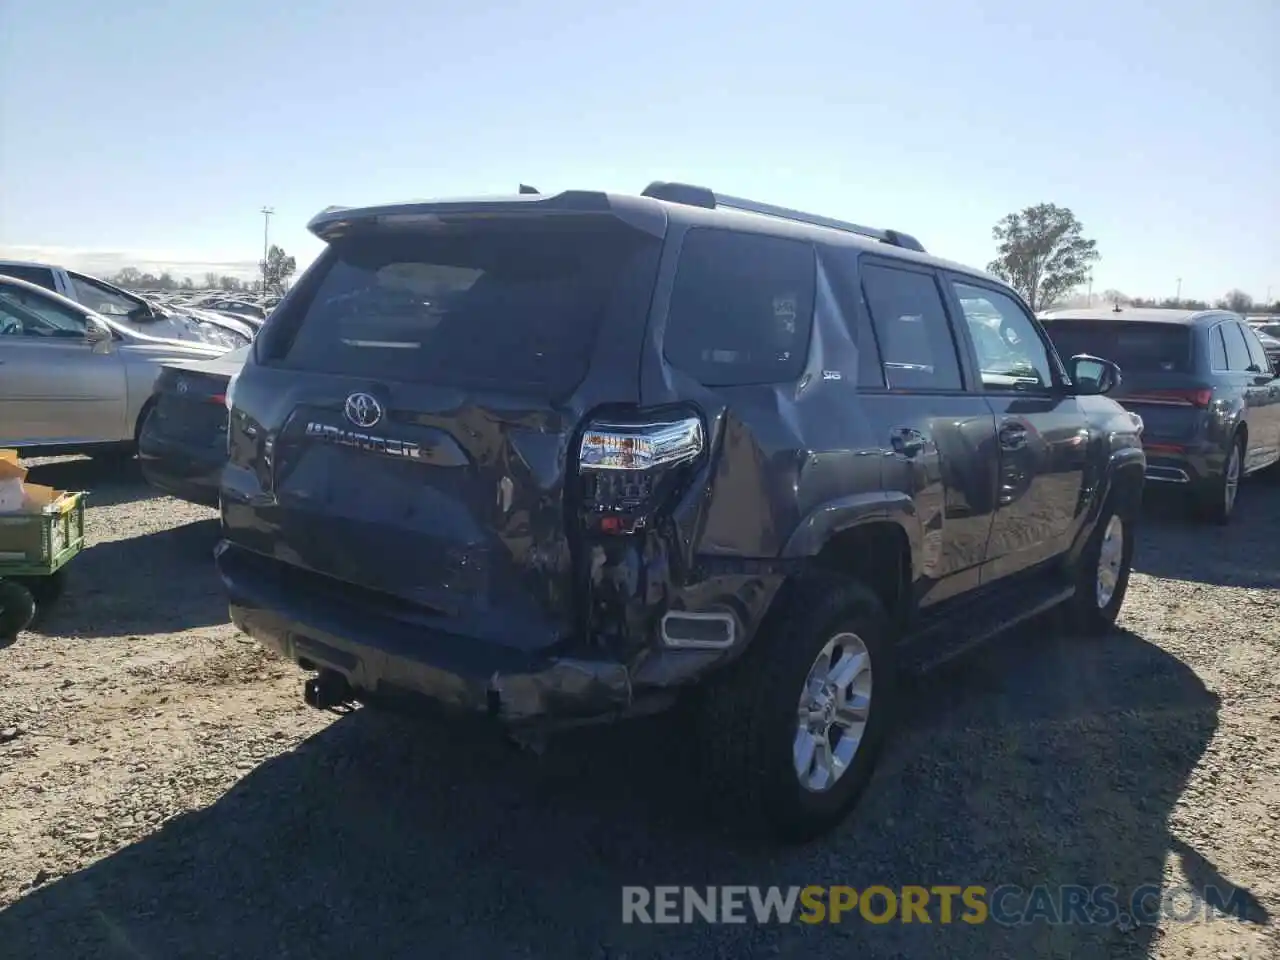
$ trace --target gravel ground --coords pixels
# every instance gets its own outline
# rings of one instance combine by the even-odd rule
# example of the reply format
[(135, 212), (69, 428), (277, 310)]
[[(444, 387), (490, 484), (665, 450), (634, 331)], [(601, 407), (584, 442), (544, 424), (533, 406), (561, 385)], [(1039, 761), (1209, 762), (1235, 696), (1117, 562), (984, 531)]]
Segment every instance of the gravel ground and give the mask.
[[(6, 957), (226, 957), (431, 956), (587, 958), (698, 957), (1280, 957), (1280, 487), (1254, 481), (1242, 491), (1238, 522), (1226, 531), (1185, 525), (1157, 503), (1148, 509), (1120, 631), (1093, 643), (1036, 627), (999, 640), (922, 683), (908, 717), (854, 818), (832, 838), (800, 849), (756, 850), (731, 842), (718, 827), (714, 800), (692, 786), (694, 771), (672, 720), (663, 718), (567, 737), (542, 757), (516, 751), (479, 732), (358, 710), (335, 716), (303, 707), (300, 672), (241, 641), (229, 624), (209, 562), (218, 527), (213, 512), (153, 495), (133, 476), (77, 459), (36, 466), (33, 481), (92, 490), (89, 549), (75, 562), (66, 598), (0, 656), (0, 948)], [(1213, 884), (1238, 893), (1248, 916), (1150, 926), (903, 924), (622, 926), (622, 884), (1113, 884), (1126, 893), (1144, 884)]]

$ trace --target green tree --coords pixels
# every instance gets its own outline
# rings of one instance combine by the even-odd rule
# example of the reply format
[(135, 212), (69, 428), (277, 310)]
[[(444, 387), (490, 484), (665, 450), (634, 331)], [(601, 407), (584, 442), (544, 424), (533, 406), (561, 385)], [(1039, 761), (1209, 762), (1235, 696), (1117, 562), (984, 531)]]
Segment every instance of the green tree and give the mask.
[(1088, 280), (1092, 264), (1099, 259), (1095, 240), (1085, 238), (1082, 233), (1082, 225), (1069, 208), (1043, 203), (1006, 216), (994, 226), (992, 233), (997, 243), (997, 258), (988, 265), (988, 270), (1006, 281), (1025, 298), (1033, 311), (1042, 310), (1043, 306), (1057, 302)]
[(272, 293), (283, 294), (287, 286), (288, 280), (296, 270), (296, 261), (294, 257), (286, 254), (280, 246), (272, 245), (269, 250), (265, 263), (260, 262), (259, 266), (262, 271), (267, 291)]

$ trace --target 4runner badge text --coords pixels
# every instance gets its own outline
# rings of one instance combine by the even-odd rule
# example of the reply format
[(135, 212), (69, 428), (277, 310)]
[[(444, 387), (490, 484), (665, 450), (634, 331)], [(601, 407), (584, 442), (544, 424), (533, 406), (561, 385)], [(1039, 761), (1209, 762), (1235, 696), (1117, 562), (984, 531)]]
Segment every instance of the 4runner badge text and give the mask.
[(371, 435), (315, 422), (308, 422), (305, 429), (305, 435), (309, 438), (394, 457), (413, 459), (422, 459), (421, 447), (415, 443)]

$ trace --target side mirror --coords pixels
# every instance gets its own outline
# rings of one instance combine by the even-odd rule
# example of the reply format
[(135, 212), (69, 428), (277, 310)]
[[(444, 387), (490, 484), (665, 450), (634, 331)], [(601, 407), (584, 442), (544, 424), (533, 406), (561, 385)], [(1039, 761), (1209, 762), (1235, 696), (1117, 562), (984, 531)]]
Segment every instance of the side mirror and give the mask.
[(1075, 387), (1075, 393), (1083, 395), (1104, 395), (1118, 388), (1122, 382), (1122, 375), (1119, 366), (1113, 362), (1085, 354), (1072, 357), (1067, 363), (1069, 375)]

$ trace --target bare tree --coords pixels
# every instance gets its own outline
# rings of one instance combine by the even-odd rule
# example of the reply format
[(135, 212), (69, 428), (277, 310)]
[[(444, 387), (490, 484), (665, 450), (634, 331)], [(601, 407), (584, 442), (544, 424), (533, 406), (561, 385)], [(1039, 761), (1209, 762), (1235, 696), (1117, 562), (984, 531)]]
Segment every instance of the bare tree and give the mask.
[(1215, 304), (1220, 309), (1226, 309), (1236, 313), (1244, 314), (1253, 309), (1254, 301), (1250, 295), (1239, 289), (1233, 289)]
[(1099, 259), (1095, 241), (1082, 236), (1082, 226), (1070, 209), (1045, 202), (1005, 216), (993, 229), (993, 238), (998, 242), (998, 257), (987, 266), (989, 271), (1005, 280), (1025, 298), (1033, 311), (1043, 309), (1042, 305), (1056, 303), (1088, 280), (1091, 265)]

